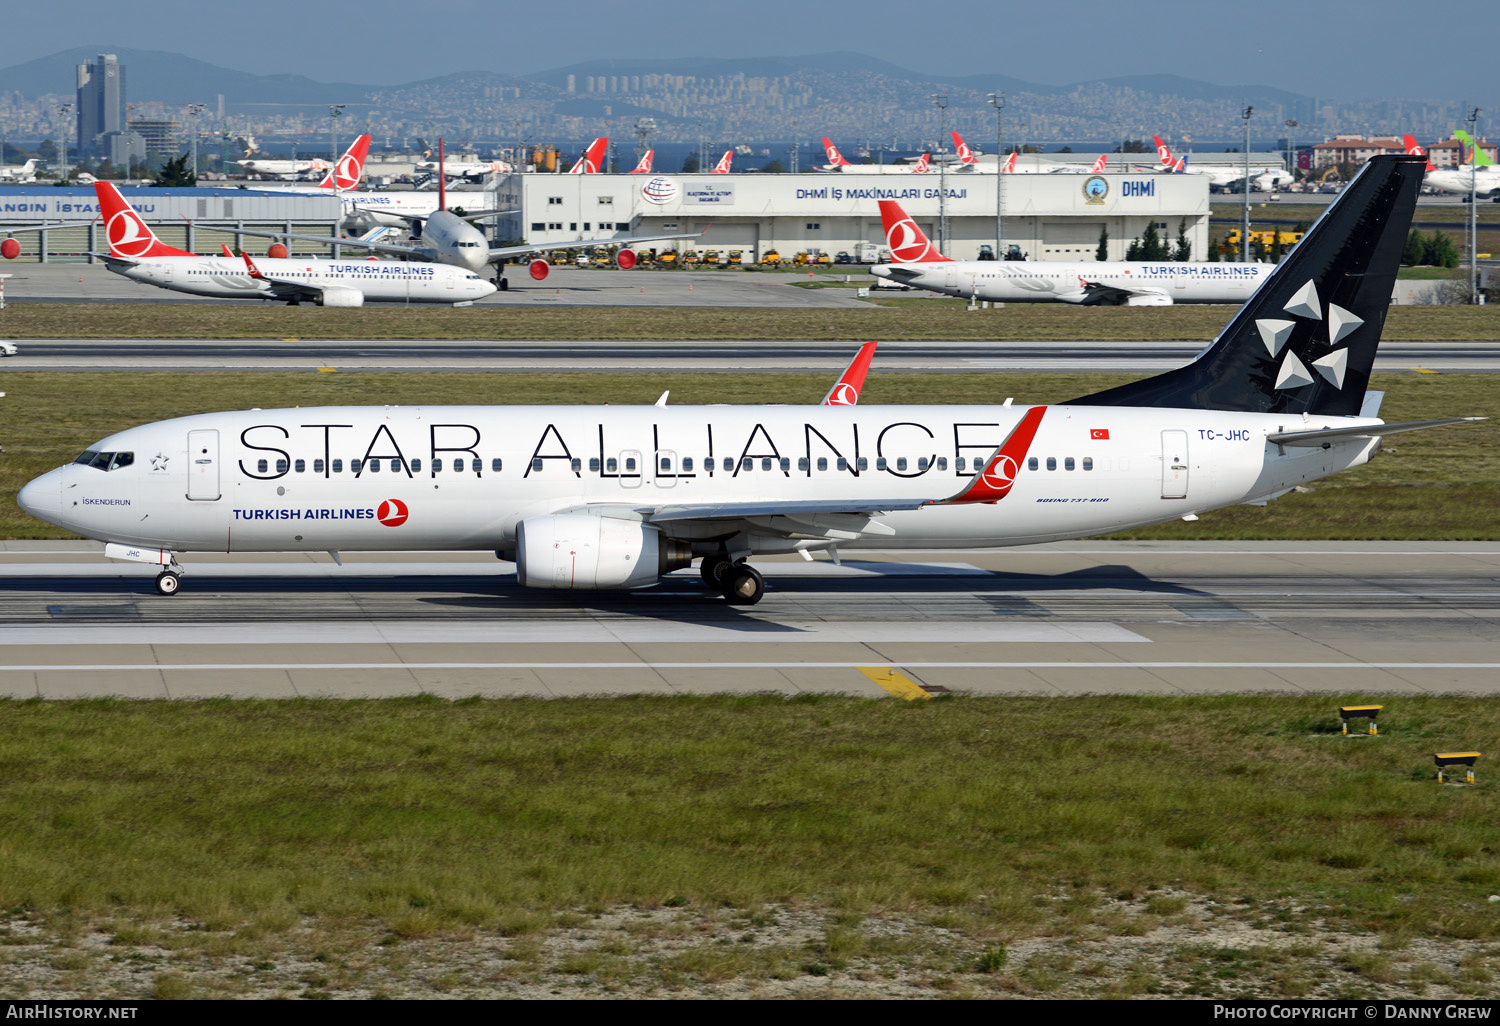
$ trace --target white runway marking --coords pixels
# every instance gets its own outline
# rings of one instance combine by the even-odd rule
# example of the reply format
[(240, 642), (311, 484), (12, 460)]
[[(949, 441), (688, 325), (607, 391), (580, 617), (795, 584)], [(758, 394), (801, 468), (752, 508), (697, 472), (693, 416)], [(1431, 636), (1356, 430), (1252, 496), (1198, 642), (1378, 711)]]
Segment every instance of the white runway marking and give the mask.
[(0, 628), (0, 646), (31, 645), (313, 644), (322, 646), (351, 644), (674, 643), (949, 643), (1145, 643), (1150, 640), (1120, 625), (1099, 622), (892, 622), (880, 621), (824, 622), (819, 621), (686, 623), (625, 619), (503, 623), (491, 622), (412, 621), (367, 623), (325, 621), (159, 625), (149, 624), (31, 625)]
[[(75, 671), (98, 672), (150, 669), (218, 671), (237, 670), (443, 670), (587, 669), (592, 670), (627, 669), (848, 669), (856, 665), (854, 660), (797, 662), (782, 660), (778, 661), (685, 661), (535, 662), (531, 661), (465, 662), (219, 663), (179, 663), (31, 664), (0, 667), (0, 671)], [(1174, 661), (1146, 662), (1124, 661), (1115, 662), (889, 661), (875, 660), (877, 664), (909, 669), (1203, 669), (1372, 669), (1403, 670), (1500, 669), (1500, 663), (1450, 662), (1395, 663), (1377, 662), (1204, 662)]]

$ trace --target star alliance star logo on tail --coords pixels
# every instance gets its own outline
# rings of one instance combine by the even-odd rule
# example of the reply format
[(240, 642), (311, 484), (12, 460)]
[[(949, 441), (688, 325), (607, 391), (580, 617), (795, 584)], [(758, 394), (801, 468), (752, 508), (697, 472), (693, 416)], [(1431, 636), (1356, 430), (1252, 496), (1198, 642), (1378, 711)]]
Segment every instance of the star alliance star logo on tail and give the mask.
[(1311, 369), (1286, 345), (1298, 324), (1307, 321), (1326, 321), (1314, 281), (1309, 279), (1284, 307), (1285, 312), (1304, 321), (1277, 319), (1256, 319), (1255, 324), (1272, 359), (1282, 356), (1275, 383), (1276, 390), (1291, 391), (1312, 384), (1314, 371), (1338, 389), (1343, 390), (1348, 361), (1348, 347), (1338, 348), (1341, 342), (1364, 323), (1362, 319), (1336, 304), (1328, 303), (1326, 320), (1327, 340), (1308, 338), (1309, 345), (1323, 344), (1333, 348), (1327, 354), (1312, 361)]

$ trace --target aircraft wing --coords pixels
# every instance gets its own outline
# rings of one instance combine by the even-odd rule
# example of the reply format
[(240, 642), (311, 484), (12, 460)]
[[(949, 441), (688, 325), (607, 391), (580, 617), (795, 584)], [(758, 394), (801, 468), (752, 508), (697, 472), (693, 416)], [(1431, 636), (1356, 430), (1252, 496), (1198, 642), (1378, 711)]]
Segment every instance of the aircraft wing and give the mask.
[[(361, 212), (397, 218), (416, 223), (424, 222), (432, 215), (408, 213), (382, 208), (367, 207), (356, 204), (351, 209)], [(492, 209), (464, 213), (461, 218), (465, 220), (474, 220), (518, 212), (518, 209)]]
[(1126, 288), (1080, 279), (1080, 289), (1076, 292), (1060, 294), (1058, 298), (1063, 301), (1081, 305), (1120, 305), (1132, 298), (1150, 297), (1163, 302), (1165, 306), (1172, 303), (1170, 293), (1162, 289), (1152, 287), (1144, 288)]
[(19, 227), (11, 227), (7, 226), (0, 229), (0, 233), (8, 236), (20, 233), (38, 231), (67, 226), (68, 223), (62, 222), (56, 222), (47, 224)]
[(1489, 419), (1486, 417), (1462, 417), (1425, 421), (1373, 424), (1345, 427), (1278, 432), (1267, 435), (1267, 441), (1284, 446), (1309, 447), (1319, 447), (1329, 442), (1349, 438), (1379, 437), (1451, 424), (1474, 422)]
[(559, 249), (568, 249), (601, 246), (631, 245), (643, 242), (698, 238), (712, 226), (706, 226), (701, 232), (690, 233), (616, 237), (589, 239), (578, 239), (570, 241), (491, 248), (489, 252), (489, 262), (495, 262), (508, 257)]
[(216, 226), (213, 230), (223, 232), (275, 239), (287, 239), (362, 248), (387, 253), (433, 259), (434, 251), (429, 248), (378, 242), (355, 238), (346, 238), (321, 235), (313, 235), (234, 228), (220, 228)]

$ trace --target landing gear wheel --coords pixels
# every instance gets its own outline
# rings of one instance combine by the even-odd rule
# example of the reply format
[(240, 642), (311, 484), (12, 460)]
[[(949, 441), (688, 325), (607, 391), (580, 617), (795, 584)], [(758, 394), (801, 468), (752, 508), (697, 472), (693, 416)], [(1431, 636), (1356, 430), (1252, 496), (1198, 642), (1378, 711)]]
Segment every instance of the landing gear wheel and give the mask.
[(154, 581), (159, 594), (166, 596), (176, 595), (180, 588), (180, 575), (174, 571), (168, 570), (160, 573)]
[(496, 285), (500, 291), (508, 291), (509, 287), (508, 279), (502, 277), (496, 278)]
[(701, 563), (700, 572), (702, 579), (707, 586), (716, 590), (722, 590), (728, 572), (734, 564), (725, 556), (721, 554), (715, 554), (704, 557)]
[(744, 563), (733, 565), (724, 575), (723, 591), (724, 597), (730, 604), (743, 605), (753, 605), (759, 602), (764, 595), (765, 587), (762, 575), (752, 567)]

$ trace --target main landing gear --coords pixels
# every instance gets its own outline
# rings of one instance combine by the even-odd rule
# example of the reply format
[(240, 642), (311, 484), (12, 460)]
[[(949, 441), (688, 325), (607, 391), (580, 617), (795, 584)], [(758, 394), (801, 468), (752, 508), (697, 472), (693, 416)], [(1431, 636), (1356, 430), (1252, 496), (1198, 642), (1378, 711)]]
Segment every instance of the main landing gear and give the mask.
[(494, 283), (499, 291), (508, 291), (509, 288), (508, 279), (501, 275), (497, 275), (494, 280)]
[(763, 576), (747, 563), (733, 561), (723, 554), (714, 554), (703, 558), (700, 568), (700, 573), (705, 584), (712, 589), (719, 590), (730, 604), (753, 605), (759, 602), (764, 595), (765, 587)]

